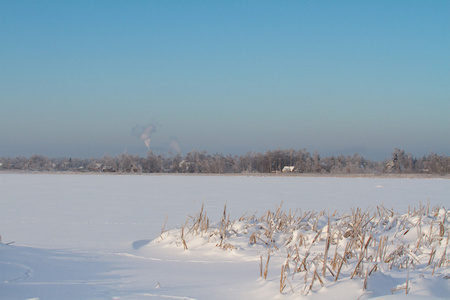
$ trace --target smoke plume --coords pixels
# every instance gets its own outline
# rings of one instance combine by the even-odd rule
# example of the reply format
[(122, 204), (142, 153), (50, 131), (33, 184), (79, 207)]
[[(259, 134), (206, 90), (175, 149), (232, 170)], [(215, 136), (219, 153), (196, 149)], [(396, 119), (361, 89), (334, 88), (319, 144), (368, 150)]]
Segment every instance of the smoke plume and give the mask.
[(132, 130), (132, 135), (140, 138), (140, 140), (144, 142), (145, 146), (150, 150), (150, 146), (151, 136), (155, 131), (155, 129), (154, 125), (142, 126), (144, 125), (136, 125)]
[(181, 149), (176, 139), (177, 138), (172, 137), (170, 142), (169, 147), (170, 150), (175, 152), (177, 154), (181, 154)]

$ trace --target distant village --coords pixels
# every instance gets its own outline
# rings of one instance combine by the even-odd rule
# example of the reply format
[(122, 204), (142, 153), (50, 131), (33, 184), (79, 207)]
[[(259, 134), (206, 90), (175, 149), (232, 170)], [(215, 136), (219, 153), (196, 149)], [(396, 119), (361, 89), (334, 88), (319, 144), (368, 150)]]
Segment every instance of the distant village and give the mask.
[(253, 153), (237, 156), (218, 154), (209, 154), (204, 151), (200, 152), (192, 151), (184, 156), (171, 154), (167, 155), (148, 152), (146, 157), (124, 153), (114, 157), (107, 155), (100, 158), (81, 159), (77, 158), (51, 158), (36, 154), (29, 157), (0, 157), (0, 171), (54, 172), (107, 173), (196, 173), (219, 174), (258, 173), (301, 173), (332, 174), (436, 174), (444, 175), (450, 172), (450, 156), (431, 154), (417, 158), (401, 149), (394, 149), (391, 158), (383, 161), (371, 161), (357, 154), (321, 157), (318, 152), (310, 153), (304, 149), (298, 150), (290, 149), (269, 151), (265, 153)]

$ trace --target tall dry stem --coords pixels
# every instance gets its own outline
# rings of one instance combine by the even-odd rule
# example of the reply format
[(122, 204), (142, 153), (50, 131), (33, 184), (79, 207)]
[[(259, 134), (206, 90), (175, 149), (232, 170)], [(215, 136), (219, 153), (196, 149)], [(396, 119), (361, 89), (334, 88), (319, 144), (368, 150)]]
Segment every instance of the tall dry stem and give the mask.
[(328, 216), (328, 221), (327, 236), (325, 245), (325, 249), (324, 256), (323, 265), (322, 276), (325, 277), (327, 265), (328, 257), (328, 251), (330, 246), (331, 238), (331, 230), (330, 223), (330, 219)]
[(268, 272), (268, 268), (270, 259), (270, 249), (268, 252), (268, 255), (266, 263), (264, 270), (264, 279), (267, 279)]

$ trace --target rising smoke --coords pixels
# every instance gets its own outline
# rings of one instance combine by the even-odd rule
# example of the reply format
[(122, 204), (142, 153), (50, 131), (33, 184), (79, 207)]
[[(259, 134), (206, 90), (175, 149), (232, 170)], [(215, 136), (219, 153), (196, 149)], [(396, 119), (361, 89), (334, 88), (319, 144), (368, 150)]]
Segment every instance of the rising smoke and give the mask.
[(138, 124), (132, 130), (132, 135), (137, 137), (141, 139), (140, 140), (144, 142), (145, 146), (150, 150), (150, 146), (151, 136), (156, 130), (154, 125), (149, 125), (145, 126)]
[(171, 140), (169, 146), (170, 151), (172, 151), (176, 153), (177, 154), (181, 154), (181, 149), (176, 138), (175, 137), (171, 137)]

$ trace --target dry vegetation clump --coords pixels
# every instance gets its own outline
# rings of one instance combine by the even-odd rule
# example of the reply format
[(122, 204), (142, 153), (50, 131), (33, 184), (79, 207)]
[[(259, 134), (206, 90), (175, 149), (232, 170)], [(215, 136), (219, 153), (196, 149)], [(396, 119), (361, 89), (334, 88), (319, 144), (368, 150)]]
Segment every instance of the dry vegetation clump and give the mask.
[[(326, 285), (331, 285), (339, 280), (348, 280), (358, 278), (362, 281), (361, 289), (366, 290), (371, 277), (375, 272), (404, 274), (403, 284), (392, 286), (391, 293), (401, 292), (408, 293), (410, 288), (410, 270), (422, 277), (441, 276), (445, 279), (450, 269), (450, 261), (448, 252), (450, 212), (442, 207), (432, 207), (428, 204), (412, 209), (401, 215), (381, 205), (372, 210), (352, 209), (344, 214), (320, 212), (285, 211), (281, 209), (281, 205), (273, 211), (268, 211), (259, 217), (244, 215), (236, 220), (230, 220), (225, 207), (221, 221), (211, 225), (203, 206), (197, 215), (188, 219), (181, 229), (166, 231), (160, 237), (160, 242), (166, 241), (171, 244), (183, 246), (186, 251), (191, 243), (199, 248), (208, 245), (231, 251), (257, 250), (260, 263), (260, 277), (268, 279), (269, 262), (275, 270), (281, 267), (279, 293), (294, 292), (305, 295)], [(276, 267), (271, 260), (276, 254), (282, 266)]]

